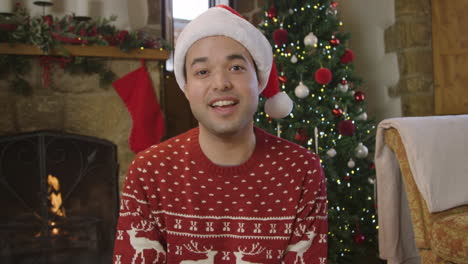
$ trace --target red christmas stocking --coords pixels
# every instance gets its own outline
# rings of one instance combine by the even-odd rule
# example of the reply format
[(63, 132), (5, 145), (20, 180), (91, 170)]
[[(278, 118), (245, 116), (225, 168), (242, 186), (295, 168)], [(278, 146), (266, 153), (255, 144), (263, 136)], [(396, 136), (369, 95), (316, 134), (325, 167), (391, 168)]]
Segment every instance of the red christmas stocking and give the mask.
[(129, 139), (130, 148), (134, 153), (138, 153), (154, 144), (159, 143), (165, 131), (164, 119), (148, 73), (145, 66), (144, 60), (142, 60), (142, 67), (124, 76), (113, 83), (115, 89), (125, 104), (132, 118), (133, 122), (131, 133)]

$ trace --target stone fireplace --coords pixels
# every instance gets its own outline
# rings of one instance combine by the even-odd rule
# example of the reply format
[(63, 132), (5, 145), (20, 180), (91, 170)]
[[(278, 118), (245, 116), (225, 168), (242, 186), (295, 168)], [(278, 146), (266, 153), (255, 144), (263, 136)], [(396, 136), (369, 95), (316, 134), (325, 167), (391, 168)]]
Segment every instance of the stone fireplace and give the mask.
[[(13, 172), (0, 171), (0, 200), (3, 210), (0, 222), (0, 263), (110, 263), (110, 259), (114, 234), (118, 208), (118, 193), (123, 184), (125, 173), (134, 155), (129, 149), (128, 140), (132, 123), (131, 118), (123, 102), (111, 86), (100, 88), (98, 75), (68, 75), (59, 67), (53, 68), (51, 77), (53, 81), (51, 87), (43, 87), (41, 83), (42, 71), (36, 58), (31, 57), (32, 67), (26, 77), (33, 87), (32, 96), (17, 95), (9, 85), (9, 76), (0, 78), (0, 137), (3, 143), (0, 147), (0, 154), (11, 153), (8, 157), (4, 156), (0, 157), (0, 170), (8, 168), (18, 170)], [(141, 66), (140, 60), (116, 59), (107, 59), (106, 64), (119, 78)], [(160, 62), (154, 60), (145, 62), (158, 97), (161, 80)], [(64, 215), (50, 211), (52, 204), (50, 197), (60, 195), (63, 202)], [(98, 173), (89, 171), (87, 177), (85, 171), (94, 163), (106, 163), (107, 169)], [(30, 167), (12, 162), (11, 157), (36, 164)], [(14, 147), (9, 146), (8, 151), (2, 149), (6, 142), (16, 142)], [(51, 157), (35, 155), (48, 149)], [(58, 181), (61, 189), (57, 190), (50, 185)], [(5, 207), (5, 203), (16, 203), (16, 207)], [(47, 165), (47, 161), (56, 162), (57, 166)], [(17, 138), (26, 139), (25, 143), (18, 143)], [(70, 252), (81, 258), (70, 258)], [(110, 203), (99, 204), (103, 198)], [(95, 254), (101, 250), (106, 254)], [(17, 250), (24, 247), (24, 252)]]

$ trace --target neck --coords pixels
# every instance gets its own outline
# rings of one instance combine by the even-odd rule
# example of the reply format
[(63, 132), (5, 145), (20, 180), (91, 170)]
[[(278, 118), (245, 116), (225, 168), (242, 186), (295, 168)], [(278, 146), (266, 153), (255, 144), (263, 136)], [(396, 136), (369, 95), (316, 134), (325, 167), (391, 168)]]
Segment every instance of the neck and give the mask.
[(200, 146), (203, 152), (211, 162), (221, 166), (234, 166), (239, 165), (247, 161), (254, 152), (256, 140), (253, 128), (253, 123), (250, 123), (247, 128), (240, 131), (234, 134), (224, 135), (218, 135), (210, 132), (202, 126), (199, 126), (199, 140)]

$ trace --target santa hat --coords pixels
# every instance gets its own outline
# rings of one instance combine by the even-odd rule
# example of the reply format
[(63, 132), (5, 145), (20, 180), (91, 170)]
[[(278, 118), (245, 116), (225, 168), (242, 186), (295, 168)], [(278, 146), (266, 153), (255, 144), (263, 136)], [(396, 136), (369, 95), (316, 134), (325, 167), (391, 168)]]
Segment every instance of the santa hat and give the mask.
[(270, 44), (263, 34), (254, 26), (233, 9), (224, 5), (218, 5), (209, 9), (190, 22), (184, 29), (178, 38), (174, 56), (174, 67), (176, 80), (180, 88), (184, 90), (186, 82), (184, 75), (185, 58), (188, 50), (196, 41), (209, 36), (225, 36), (233, 39), (240, 43), (248, 50), (256, 64), (258, 72), (258, 76), (262, 93), (267, 99), (265, 106), (265, 111), (271, 118), (282, 118), (288, 116), (293, 107), (293, 102), (286, 93), (280, 92), (276, 67), (273, 58), (272, 48)]

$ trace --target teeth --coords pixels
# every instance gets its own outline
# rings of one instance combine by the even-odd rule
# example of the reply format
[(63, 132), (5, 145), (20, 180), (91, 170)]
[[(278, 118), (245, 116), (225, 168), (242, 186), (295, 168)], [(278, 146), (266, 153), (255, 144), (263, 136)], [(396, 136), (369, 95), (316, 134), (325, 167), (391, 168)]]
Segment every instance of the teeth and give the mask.
[(221, 106), (223, 106), (232, 105), (236, 103), (234, 101), (230, 101), (226, 100), (224, 101), (218, 101), (211, 105), (214, 107)]

